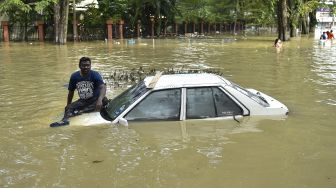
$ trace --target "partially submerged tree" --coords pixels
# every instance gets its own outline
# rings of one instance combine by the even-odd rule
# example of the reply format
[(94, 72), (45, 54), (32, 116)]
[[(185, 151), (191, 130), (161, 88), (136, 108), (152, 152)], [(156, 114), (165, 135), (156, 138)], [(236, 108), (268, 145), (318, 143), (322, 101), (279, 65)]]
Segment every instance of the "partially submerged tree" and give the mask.
[(66, 44), (67, 40), (67, 31), (68, 25), (69, 5), (69, 0), (58, 0), (58, 2), (53, 4), (54, 16), (54, 24), (55, 40), (54, 42), (58, 44)]

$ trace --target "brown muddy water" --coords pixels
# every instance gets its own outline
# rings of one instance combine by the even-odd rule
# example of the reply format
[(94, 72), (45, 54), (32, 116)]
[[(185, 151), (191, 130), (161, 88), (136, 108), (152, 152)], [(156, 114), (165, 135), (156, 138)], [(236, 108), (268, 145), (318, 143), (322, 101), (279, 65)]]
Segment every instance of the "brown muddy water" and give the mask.
[[(136, 44), (128, 44), (128, 40), (111, 43), (99, 42), (69, 44), (65, 46), (39, 43), (0, 43), (0, 187), (78, 187), (82, 188), (101, 187), (150, 187), (185, 188), (189, 187), (268, 188), (332, 188), (336, 186), (336, 44), (318, 46), (318, 41), (308, 38), (295, 39), (285, 43), (282, 51), (278, 52), (272, 47), (273, 38), (258, 38), (253, 39), (230, 41), (226, 39), (206, 39), (136, 40)], [(283, 120), (245, 118), (239, 123), (233, 120), (135, 123), (127, 127), (114, 125), (84, 126), (71, 126), (55, 128), (49, 128), (50, 123), (61, 118), (67, 95), (66, 85), (71, 73), (78, 69), (78, 59), (82, 56), (92, 57), (93, 67), (107, 77), (114, 71), (128, 71), (132, 69), (160, 70), (175, 69), (212, 69), (223, 73), (228, 79), (245, 87), (254, 88), (264, 92), (286, 104), (290, 110), (289, 116)], [(120, 87), (108, 85), (108, 98), (114, 97), (129, 85), (122, 82)]]

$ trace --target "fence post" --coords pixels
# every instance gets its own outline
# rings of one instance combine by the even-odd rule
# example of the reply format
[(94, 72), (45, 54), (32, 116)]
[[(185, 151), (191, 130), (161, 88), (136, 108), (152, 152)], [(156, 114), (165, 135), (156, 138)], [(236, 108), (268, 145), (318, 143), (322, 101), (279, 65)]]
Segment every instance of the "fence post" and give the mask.
[(2, 32), (3, 36), (3, 41), (5, 42), (9, 42), (9, 22), (7, 21), (3, 21), (1, 22), (3, 29), (3, 34)]
[(44, 21), (36, 21), (36, 25), (38, 26), (38, 37), (40, 42), (43, 42), (44, 40)]
[(151, 26), (151, 38), (154, 38), (154, 23), (155, 19), (154, 21), (154, 16), (150, 16)]
[(208, 35), (212, 34), (211, 33), (211, 31), (210, 27), (211, 23), (209, 21), (208, 23)]
[(185, 31), (184, 30), (185, 36), (188, 32), (188, 22), (185, 22), (184, 27), (184, 29)]
[(74, 42), (78, 41), (79, 37), (78, 32), (78, 23), (80, 23), (76, 20), (73, 20), (73, 38)]
[(123, 39), (123, 30), (124, 20), (120, 20), (119, 31), (120, 35), (120, 39)]
[(194, 21), (193, 23), (193, 31), (194, 35), (196, 31), (196, 25)]
[(107, 35), (108, 40), (110, 40), (111, 41), (113, 36), (112, 32), (113, 34), (112, 30), (113, 26), (112, 28), (113, 24), (113, 20), (107, 20), (106, 23), (107, 24), (108, 36)]

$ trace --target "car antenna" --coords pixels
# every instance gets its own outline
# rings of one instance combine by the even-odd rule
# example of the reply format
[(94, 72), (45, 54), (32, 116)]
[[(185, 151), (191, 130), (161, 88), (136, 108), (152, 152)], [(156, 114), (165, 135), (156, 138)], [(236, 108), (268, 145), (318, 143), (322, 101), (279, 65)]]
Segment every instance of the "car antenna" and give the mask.
[(161, 71), (157, 71), (155, 76), (153, 78), (148, 85), (147, 89), (148, 88), (154, 88), (159, 79), (162, 74), (162, 72)]

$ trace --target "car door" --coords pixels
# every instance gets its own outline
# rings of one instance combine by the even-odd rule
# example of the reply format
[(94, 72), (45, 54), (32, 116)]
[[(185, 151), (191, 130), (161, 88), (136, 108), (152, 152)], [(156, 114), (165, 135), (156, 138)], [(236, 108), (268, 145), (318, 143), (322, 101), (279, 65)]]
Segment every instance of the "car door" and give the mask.
[(186, 88), (186, 100), (185, 119), (196, 119), (213, 118), (233, 116), (239, 115), (243, 115), (243, 111), (242, 107), (238, 104), (230, 97), (223, 91), (217, 87), (196, 87), (192, 88)]
[(179, 88), (177, 89), (170, 89), (160, 90), (154, 91), (149, 94), (130, 110), (124, 117), (127, 121), (143, 120), (147, 121), (152, 120), (180, 120), (181, 98), (181, 89)]

